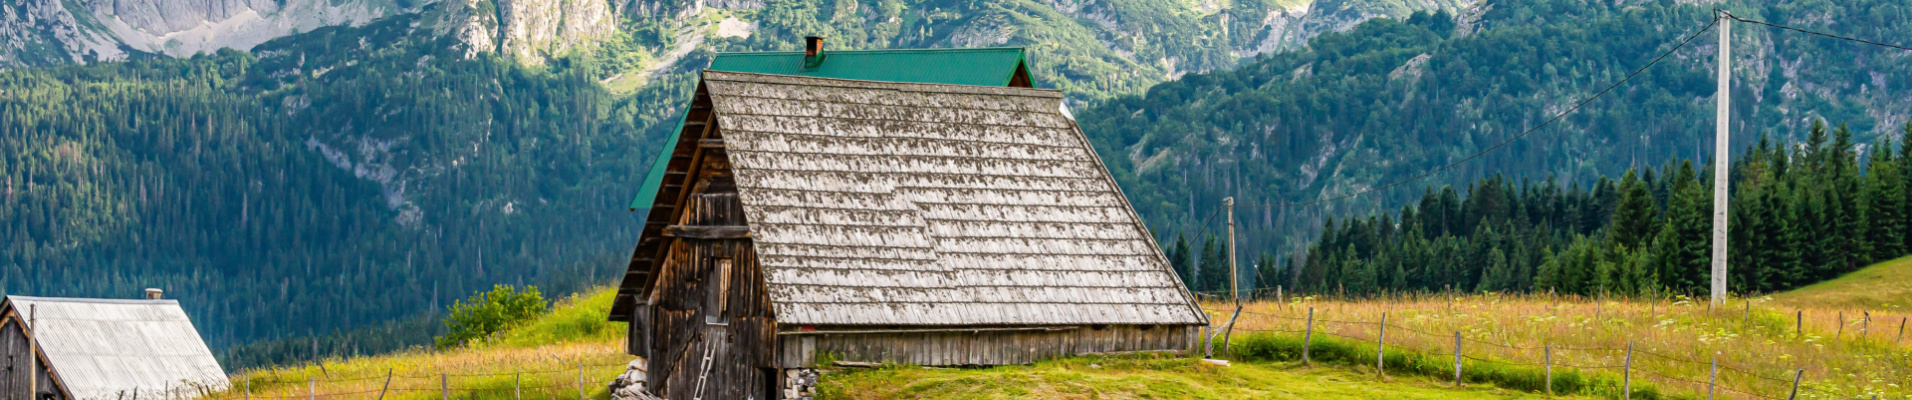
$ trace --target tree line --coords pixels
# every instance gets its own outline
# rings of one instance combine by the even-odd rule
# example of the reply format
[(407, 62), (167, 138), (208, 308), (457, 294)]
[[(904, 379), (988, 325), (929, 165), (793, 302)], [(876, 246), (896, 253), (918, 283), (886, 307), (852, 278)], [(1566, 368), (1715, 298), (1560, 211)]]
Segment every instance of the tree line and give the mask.
[[(1262, 288), (1280, 285), (1303, 292), (1357, 296), (1397, 292), (1444, 290), (1664, 296), (1710, 294), (1711, 264), (1712, 182), (1710, 170), (1682, 158), (1656, 168), (1631, 168), (1618, 179), (1602, 176), (1585, 186), (1555, 179), (1516, 182), (1496, 174), (1459, 189), (1449, 186), (1426, 189), (1419, 202), (1396, 211), (1329, 221), (1304, 253), (1278, 262), (1265, 253), (1254, 272)], [(1814, 122), (1801, 142), (1777, 141), (1763, 136), (1730, 164), (1729, 288), (1736, 294), (1772, 293), (1828, 280), (1877, 262), (1905, 256), (1912, 247), (1912, 223), (1905, 194), (1912, 185), (1912, 147), (1884, 138), (1866, 144), (1854, 143), (1851, 128)], [(1199, 263), (1193, 261), (1185, 239), (1178, 239), (1168, 254), (1196, 291), (1216, 289), (1208, 264), (1226, 261), (1208, 256), (1214, 241), (1206, 239)], [(1900, 130), (1912, 138), (1912, 122)]]

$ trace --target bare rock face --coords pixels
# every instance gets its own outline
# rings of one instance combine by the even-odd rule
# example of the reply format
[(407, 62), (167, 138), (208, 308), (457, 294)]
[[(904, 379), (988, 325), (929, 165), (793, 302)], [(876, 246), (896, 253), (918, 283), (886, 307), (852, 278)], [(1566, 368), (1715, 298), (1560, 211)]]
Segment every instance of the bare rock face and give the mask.
[(500, 15), (501, 52), (526, 63), (539, 64), (547, 57), (564, 52), (608, 35), (615, 30), (615, 22), (605, 0), (498, 0)]
[(0, 6), (0, 68), (120, 60), (129, 55), (123, 49), (181, 57), (214, 52), (222, 48), (245, 50), (271, 39), (324, 26), (361, 24), (377, 18), (404, 11), (377, 0), (22, 0)]

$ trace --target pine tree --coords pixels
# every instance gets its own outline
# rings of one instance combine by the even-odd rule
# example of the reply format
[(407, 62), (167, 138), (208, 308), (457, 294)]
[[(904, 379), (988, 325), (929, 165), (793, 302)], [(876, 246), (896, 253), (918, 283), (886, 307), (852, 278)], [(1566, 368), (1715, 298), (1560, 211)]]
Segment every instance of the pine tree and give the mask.
[(1212, 234), (1206, 236), (1204, 240), (1199, 268), (1198, 279), (1201, 283), (1201, 292), (1216, 295), (1225, 295), (1228, 288), (1228, 275), (1225, 245), (1219, 244), (1216, 237)]
[(1630, 247), (1639, 247), (1651, 236), (1655, 214), (1654, 203), (1644, 183), (1639, 179), (1636, 170), (1629, 169), (1619, 185), (1620, 196), (1613, 212), (1610, 227), (1610, 238), (1614, 243)]
[(1189, 245), (1185, 237), (1178, 233), (1175, 242), (1166, 253), (1173, 270), (1185, 286), (1195, 291), (1198, 284), (1195, 279)]
[(1904, 225), (1906, 201), (1901, 171), (1897, 164), (1907, 160), (1893, 158), (1891, 150), (1891, 141), (1882, 139), (1875, 142), (1867, 166), (1867, 217), (1869, 237), (1868, 242), (1872, 247), (1872, 259), (1876, 261), (1894, 259), (1906, 253)]

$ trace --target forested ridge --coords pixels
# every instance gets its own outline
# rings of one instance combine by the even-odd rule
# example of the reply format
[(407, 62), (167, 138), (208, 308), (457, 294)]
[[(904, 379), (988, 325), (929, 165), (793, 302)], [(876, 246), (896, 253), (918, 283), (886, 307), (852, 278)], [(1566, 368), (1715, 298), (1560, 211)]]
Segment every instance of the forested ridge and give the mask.
[[(1281, 283), (1308, 293), (1333, 293), (1359, 296), (1393, 292), (1445, 290), (1627, 295), (1706, 295), (1710, 293), (1712, 191), (1711, 168), (1697, 169), (1691, 160), (1677, 160), (1656, 168), (1631, 169), (1618, 179), (1603, 177), (1586, 187), (1549, 180), (1515, 182), (1501, 175), (1482, 179), (1463, 188), (1429, 189), (1418, 203), (1396, 212), (1330, 221), (1299, 262), (1266, 264), (1259, 272), (1268, 287)], [(1813, 124), (1802, 142), (1775, 141), (1762, 137), (1731, 163), (1729, 214), (1729, 289), (1737, 294), (1772, 293), (1830, 279), (1874, 263), (1906, 255), (1912, 246), (1912, 223), (1905, 194), (1912, 185), (1912, 147), (1886, 139), (1856, 144), (1851, 129)], [(1912, 135), (1912, 123), (1901, 128)]]
[[(1199, 252), (1199, 233), (1220, 231), (1221, 198), (1235, 196), (1242, 268), (1256, 263), (1246, 255), (1268, 252), (1283, 257), (1304, 253), (1328, 218), (1397, 210), (1422, 196), (1420, 188), (1462, 184), (1498, 173), (1511, 182), (1552, 179), (1561, 187), (1589, 187), (1602, 176), (1619, 176), (1628, 168), (1658, 165), (1675, 158), (1704, 159), (1712, 156), (1715, 34), (1709, 31), (1626, 83), (1528, 137), (1423, 180), (1378, 191), (1369, 190), (1431, 171), (1527, 131), (1627, 76), (1709, 24), (1715, 5), (1743, 17), (1874, 39), (1912, 37), (1907, 3), (1879, 1), (1834, 2), (1811, 0), (1693, 5), (1667, 1), (1588, 2), (1563, 0), (1488, 1), (1459, 15), (1421, 13), (1404, 19), (1375, 19), (1348, 31), (1315, 37), (1304, 50), (1261, 55), (1233, 69), (1192, 75), (1080, 110), (1080, 122), (1140, 213), (1168, 248), (1179, 233)], [(1898, 135), (1898, 125), (1912, 114), (1912, 53), (1741, 23), (1734, 27), (1733, 148), (1744, 150), (1764, 134), (1775, 141), (1802, 142), (1814, 119), (1847, 124), (1857, 144)], [(1352, 198), (1310, 203), (1351, 194)]]
[[(1457, 5), (1386, 0), (1330, 0), (1310, 20), (1277, 27), (1262, 22), (1295, 2), (1245, 2), (1218, 9), (1145, 1), (1051, 4), (1033, 1), (791, 1), (706, 8), (693, 1), (663, 1), (619, 7), (614, 34), (534, 64), (496, 53), (477, 52), (443, 27), (458, 12), (441, 4), (352, 27), (327, 27), (272, 40), (247, 51), (227, 50), (185, 58), (139, 57), (131, 61), (0, 70), (0, 245), (0, 294), (131, 298), (147, 287), (161, 287), (186, 308), (209, 343), (233, 366), (263, 365), (325, 355), (375, 352), (429, 343), (438, 313), (453, 300), (497, 283), (535, 285), (556, 296), (611, 280), (622, 270), (640, 224), (626, 207), (697, 74), (715, 51), (795, 50), (802, 35), (826, 35), (831, 49), (972, 46), (1027, 46), (1038, 83), (1087, 102), (1138, 91), (1181, 73), (1233, 66), (1233, 51), (1284, 45), (1301, 33), (1380, 15), (1405, 15), (1418, 7)], [(717, 20), (749, 21), (750, 35), (712, 35)], [(497, 12), (493, 0), (473, 3), (481, 13)]]

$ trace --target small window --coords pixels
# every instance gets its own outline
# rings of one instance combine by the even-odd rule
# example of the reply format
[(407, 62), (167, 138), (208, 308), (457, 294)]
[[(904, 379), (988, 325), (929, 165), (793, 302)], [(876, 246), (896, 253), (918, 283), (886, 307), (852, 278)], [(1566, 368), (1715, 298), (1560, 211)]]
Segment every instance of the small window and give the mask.
[(727, 324), (727, 301), (730, 290), (730, 282), (732, 259), (714, 259), (713, 267), (707, 272), (711, 275), (706, 279), (707, 299), (705, 303), (707, 324)]

